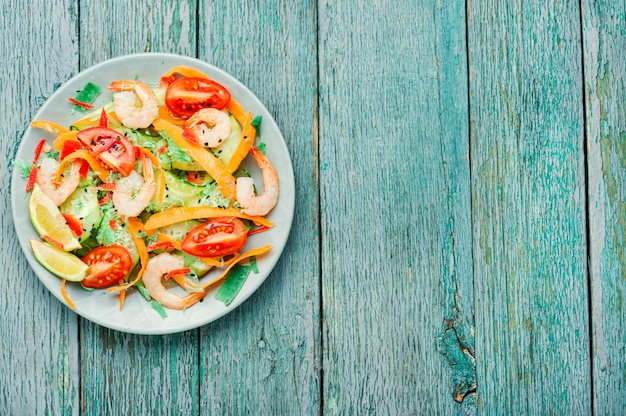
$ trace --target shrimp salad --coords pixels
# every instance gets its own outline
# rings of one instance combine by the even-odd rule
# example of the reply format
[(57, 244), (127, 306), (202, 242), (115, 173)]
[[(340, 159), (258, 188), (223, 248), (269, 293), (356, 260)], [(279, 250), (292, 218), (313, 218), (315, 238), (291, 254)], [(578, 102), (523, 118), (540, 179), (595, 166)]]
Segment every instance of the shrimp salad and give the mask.
[[(74, 280), (87, 290), (105, 290), (108, 296), (118, 296), (121, 310), (126, 296), (142, 296), (165, 318), (167, 309), (180, 310), (191, 307), (216, 287), (221, 294), (216, 298), (229, 305), (248, 274), (256, 270), (256, 259), (271, 250), (271, 245), (251, 247), (247, 237), (260, 232), (270, 232), (274, 224), (266, 218), (279, 201), (279, 180), (277, 171), (265, 155), (264, 146), (257, 136), (261, 119), (243, 108), (225, 87), (194, 68), (178, 65), (163, 74), (157, 86), (135, 79), (119, 79), (106, 86), (112, 93), (113, 99), (100, 108), (72, 99), (73, 104), (87, 109), (86, 115), (68, 126), (56, 124), (54, 120), (34, 120), (30, 128), (45, 130), (55, 136), (51, 144), (42, 139), (32, 162), (24, 174), (27, 193), (40, 195), (58, 209), (62, 223), (47, 226), (65, 229), (76, 244), (67, 244), (42, 231), (34, 223), (43, 244), (76, 258), (86, 265), (84, 276)], [(246, 166), (259, 172), (261, 180), (254, 180)], [(72, 307), (71, 299), (63, 292), (65, 298)]]

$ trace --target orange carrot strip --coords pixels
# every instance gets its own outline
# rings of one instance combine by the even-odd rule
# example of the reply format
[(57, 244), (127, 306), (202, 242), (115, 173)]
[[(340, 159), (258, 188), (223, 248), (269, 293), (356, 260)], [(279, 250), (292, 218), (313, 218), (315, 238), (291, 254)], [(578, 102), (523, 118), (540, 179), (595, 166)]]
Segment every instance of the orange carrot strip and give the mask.
[(35, 120), (30, 123), (30, 128), (37, 128), (45, 130), (56, 135), (60, 135), (69, 131), (70, 130), (56, 123), (45, 120)]
[(205, 289), (220, 281), (225, 278), (229, 271), (237, 264), (247, 258), (261, 255), (267, 252), (272, 248), (272, 244), (267, 244), (267, 245), (247, 251), (237, 258), (237, 261), (230, 264), (221, 274), (202, 286)]
[(75, 159), (81, 159), (86, 160), (89, 164), (91, 168), (102, 181), (106, 183), (109, 173), (109, 169), (101, 163), (90, 153), (85, 149), (80, 149), (65, 157), (61, 163), (57, 172), (57, 178), (59, 178), (65, 169), (65, 164)]
[(195, 144), (190, 143), (183, 137), (182, 128), (166, 121), (163, 119), (156, 119), (152, 124), (157, 130), (162, 131), (166, 134), (197, 163), (216, 181), (223, 195), (227, 198), (234, 200), (236, 191), (235, 186), (235, 179), (219, 160), (211, 152), (204, 148)]
[(274, 224), (263, 217), (259, 216), (250, 216), (234, 208), (219, 208), (208, 206), (197, 206), (195, 207), (173, 207), (154, 214), (148, 219), (144, 226), (146, 230), (150, 230), (160, 228), (169, 225), (192, 219), (215, 218), (225, 216), (236, 217), (250, 220), (259, 225), (263, 225), (271, 228)]
[(77, 308), (76, 307), (72, 300), (69, 297), (66, 292), (65, 288), (67, 280), (66, 279), (62, 279), (61, 288), (61, 292), (62, 296), (68, 305), (69, 306), (73, 309)]
[(116, 287), (112, 287), (108, 289), (109, 292), (122, 290), (126, 290), (134, 285), (140, 280), (144, 273), (149, 259), (147, 248), (144, 241), (142, 237), (137, 237), (137, 235), (141, 230), (142, 226), (141, 222), (133, 218), (128, 218), (128, 228), (132, 235), (137, 248), (139, 253), (140, 259), (141, 268), (138, 273), (136, 278), (132, 282), (122, 285)]
[(251, 229), (247, 234), (247, 236), (251, 236), (255, 234), (261, 233), (269, 230), (269, 228), (264, 226), (262, 226), (255, 229)]
[[(121, 290), (119, 296), (120, 296), (119, 301), (119, 310), (122, 310), (123, 304), (124, 304), (126, 291), (125, 290)], [(119, 285), (123, 285), (124, 284), (124, 280), (122, 279), (120, 279), (118, 283)]]

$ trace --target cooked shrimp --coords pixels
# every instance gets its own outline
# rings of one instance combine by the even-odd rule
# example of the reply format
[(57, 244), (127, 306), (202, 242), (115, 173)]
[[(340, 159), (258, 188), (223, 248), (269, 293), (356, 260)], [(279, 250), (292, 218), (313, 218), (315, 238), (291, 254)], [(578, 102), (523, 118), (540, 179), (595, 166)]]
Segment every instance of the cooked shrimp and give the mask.
[(171, 271), (183, 268), (183, 257), (165, 252), (153, 257), (149, 260), (144, 273), (142, 277), (144, 285), (151, 297), (165, 307), (171, 309), (179, 310), (187, 308), (193, 305), (205, 296), (205, 291), (190, 294), (183, 298), (165, 288), (162, 283), (161, 279)]
[[(140, 81), (121, 80), (112, 82), (109, 86), (109, 90), (118, 91), (114, 96), (114, 106), (116, 115), (119, 117), (123, 125), (130, 128), (147, 128), (158, 117), (159, 113), (157, 99), (155, 95), (148, 85)], [(138, 104), (137, 100), (141, 101)]]
[(37, 182), (43, 192), (58, 206), (59, 206), (75, 191), (79, 184), (80, 180), (80, 171), (81, 162), (78, 160), (73, 160), (69, 174), (65, 176), (63, 181), (59, 184), (56, 181), (59, 163), (56, 159), (45, 157), (42, 162), (37, 175)]
[(264, 187), (263, 193), (259, 195), (254, 195), (254, 186), (253, 179), (248, 177), (238, 178), (236, 182), (236, 195), (237, 201), (242, 208), (242, 212), (248, 215), (257, 215), (261, 216), (265, 215), (273, 209), (277, 202), (279, 193), (279, 182), (277, 173), (275, 169), (268, 160), (256, 147), (252, 147), (250, 151), (257, 165), (261, 168)]
[(142, 168), (143, 176), (133, 170), (129, 175), (118, 180), (115, 189), (112, 194), (113, 204), (119, 214), (132, 217), (138, 216), (148, 205), (154, 196), (156, 190), (156, 186), (152, 162), (148, 157), (143, 156), (142, 161)]
[(212, 108), (204, 108), (192, 115), (183, 125), (183, 136), (190, 142), (204, 147), (213, 148), (218, 146), (231, 134), (231, 125), (229, 117), (225, 112)]

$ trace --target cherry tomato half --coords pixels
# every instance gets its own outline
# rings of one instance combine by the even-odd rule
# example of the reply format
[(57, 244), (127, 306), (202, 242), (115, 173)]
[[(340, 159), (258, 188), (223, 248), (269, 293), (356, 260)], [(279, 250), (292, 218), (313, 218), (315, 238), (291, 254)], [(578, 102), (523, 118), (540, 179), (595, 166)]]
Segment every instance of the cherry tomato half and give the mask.
[(230, 92), (222, 85), (214, 81), (207, 79), (195, 77), (177, 79), (166, 88), (165, 104), (172, 115), (184, 118), (188, 118), (202, 108), (213, 108), (220, 110), (224, 108), (230, 100), (231, 96)]
[(110, 245), (96, 248), (87, 253), (81, 260), (90, 266), (90, 274), (81, 282), (84, 287), (98, 289), (106, 288), (118, 283), (118, 281), (126, 276), (132, 267), (132, 259), (130, 254), (126, 248), (118, 245)]
[(221, 257), (235, 252), (239, 250), (245, 245), (247, 238), (247, 233), (244, 225), (241, 220), (235, 217), (222, 217), (209, 220), (191, 230), (184, 239), (181, 245), (183, 251), (194, 256), (205, 257)]
[(130, 141), (122, 134), (114, 130), (101, 127), (92, 127), (79, 132), (77, 136), (82, 143), (89, 148), (91, 152), (103, 161), (107, 165), (124, 176), (128, 176), (133, 168), (135, 160), (135, 154), (134, 147)]

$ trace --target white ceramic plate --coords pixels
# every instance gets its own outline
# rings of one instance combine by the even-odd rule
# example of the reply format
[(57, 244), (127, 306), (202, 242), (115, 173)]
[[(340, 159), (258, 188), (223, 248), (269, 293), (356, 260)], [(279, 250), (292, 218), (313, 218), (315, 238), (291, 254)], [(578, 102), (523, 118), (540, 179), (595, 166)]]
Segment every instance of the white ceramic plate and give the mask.
[[(93, 104), (96, 108), (110, 101), (113, 97), (107, 88), (111, 81), (123, 79), (138, 79), (153, 84), (158, 84), (160, 77), (173, 66), (182, 65), (197, 68), (227, 88), (244, 109), (262, 117), (260, 134), (263, 142), (267, 143), (267, 156), (277, 170), (280, 181), (280, 195), (277, 205), (267, 218), (276, 224), (270, 231), (251, 236), (242, 252), (250, 248), (270, 243), (274, 246), (270, 252), (257, 259), (259, 274), (251, 273), (243, 288), (229, 307), (214, 298), (215, 290), (207, 295), (204, 301), (184, 311), (167, 310), (167, 318), (162, 318), (136, 290), (129, 290), (123, 309), (119, 311), (119, 297), (104, 290), (89, 292), (81, 288), (79, 284), (67, 284), (68, 295), (76, 305), (75, 312), (87, 319), (111, 329), (138, 334), (168, 334), (196, 328), (213, 321), (230, 312), (252, 295), (268, 276), (278, 260), (285, 246), (290, 230), (294, 209), (294, 182), (293, 169), (285, 141), (275, 121), (259, 99), (240, 82), (220, 69), (196, 59), (171, 54), (153, 53), (143, 53), (114, 58), (87, 69), (68, 81), (51, 96), (37, 113), (32, 120), (46, 119), (65, 126), (85, 115), (71, 112), (72, 104), (67, 100), (90, 81), (102, 87), (102, 93)], [(54, 296), (64, 303), (60, 290), (61, 280), (42, 267), (35, 259), (30, 248), (29, 240), (39, 238), (30, 221), (27, 207), (28, 197), (24, 191), (26, 182), (14, 168), (12, 179), (12, 203), (13, 219), (20, 244), (28, 262), (40, 280)], [(55, 136), (38, 129), (29, 129), (25, 133), (17, 153), (17, 158), (30, 161), (37, 143), (45, 136), (50, 144)], [(251, 168), (255, 183), (261, 179), (258, 172)], [(208, 277), (217, 275), (217, 271), (213, 271)]]

